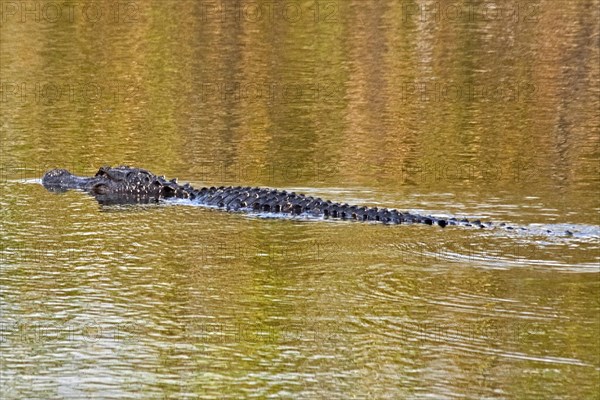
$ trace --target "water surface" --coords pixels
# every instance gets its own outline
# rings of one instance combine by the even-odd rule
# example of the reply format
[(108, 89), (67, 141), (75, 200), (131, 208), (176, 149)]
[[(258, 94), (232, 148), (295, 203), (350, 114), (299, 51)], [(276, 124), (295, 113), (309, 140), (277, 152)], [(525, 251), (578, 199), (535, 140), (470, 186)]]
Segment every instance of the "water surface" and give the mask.
[[(291, 2), (268, 9), (250, 2), (153, 1), (101, 5), (53, 14), (53, 2), (4, 3), (1, 33), (0, 207), (1, 389), (3, 398), (350, 398), (595, 398), (600, 389), (599, 172), (599, 1), (504, 3), (369, 2), (363, 1)], [(45, 169), (63, 167), (88, 176), (105, 164), (129, 164), (200, 185), (261, 185), (293, 190), (334, 200), (434, 214), (499, 221), (530, 228), (534, 233), (421, 226), (394, 226), (230, 214), (182, 203), (104, 207), (83, 193), (52, 194), (38, 184)], [(573, 236), (543, 234), (546, 229), (575, 232)]]

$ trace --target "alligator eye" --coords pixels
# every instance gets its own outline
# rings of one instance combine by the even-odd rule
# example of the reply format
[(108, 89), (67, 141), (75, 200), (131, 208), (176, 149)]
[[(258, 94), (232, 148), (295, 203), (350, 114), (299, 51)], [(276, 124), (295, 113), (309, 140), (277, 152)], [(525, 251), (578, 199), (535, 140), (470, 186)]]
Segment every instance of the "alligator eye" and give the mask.
[(100, 183), (93, 186), (91, 192), (95, 194), (105, 194), (109, 192), (109, 189), (107, 185), (105, 184)]
[(175, 190), (173, 188), (166, 186), (164, 186), (163, 189), (163, 195), (166, 196), (170, 197), (174, 194)]

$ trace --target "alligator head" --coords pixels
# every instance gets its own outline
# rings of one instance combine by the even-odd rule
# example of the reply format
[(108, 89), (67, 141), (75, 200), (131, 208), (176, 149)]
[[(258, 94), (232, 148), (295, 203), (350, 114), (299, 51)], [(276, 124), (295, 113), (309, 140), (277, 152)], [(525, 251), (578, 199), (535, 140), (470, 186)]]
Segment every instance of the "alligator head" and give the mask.
[(93, 185), (92, 178), (81, 177), (71, 174), (68, 170), (62, 169), (54, 169), (47, 172), (42, 179), (42, 183), (46, 189), (53, 191), (60, 192), (66, 191), (70, 189), (77, 189), (86, 190)]
[(190, 194), (174, 181), (167, 181), (161, 176), (157, 176), (146, 170), (125, 166), (113, 167), (106, 166), (100, 168), (93, 177), (83, 177), (75, 175), (64, 169), (54, 169), (47, 172), (42, 179), (42, 183), (49, 191), (62, 192), (72, 189), (77, 189), (85, 191), (95, 196), (98, 201), (103, 204), (139, 203), (156, 201), (160, 198), (178, 197), (187, 198)]

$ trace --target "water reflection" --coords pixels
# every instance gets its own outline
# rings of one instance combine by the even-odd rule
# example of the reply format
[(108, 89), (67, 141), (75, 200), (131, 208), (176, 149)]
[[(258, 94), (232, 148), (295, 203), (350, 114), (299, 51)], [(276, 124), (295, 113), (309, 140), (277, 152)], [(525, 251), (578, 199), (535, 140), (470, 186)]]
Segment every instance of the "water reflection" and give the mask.
[[(593, 397), (598, 391), (598, 249), (597, 234), (598, 186), (598, 1), (514, 4), (472, 3), (472, 14), (451, 14), (468, 5), (400, 2), (288, 2), (301, 13), (258, 18), (249, 3), (232, 3), (225, 17), (215, 2), (176, 2), (120, 3), (93, 21), (76, 5), (72, 20), (47, 21), (47, 3), (22, 3), (34, 10), (23, 18), (20, 2), (3, 4), (0, 157), (0, 223), (2, 391), (5, 398), (242, 397), (292, 396), (301, 398), (380, 397), (409, 398)], [(47, 168), (63, 167), (87, 176), (103, 165), (129, 163), (198, 185), (262, 185), (283, 188), (343, 201), (448, 215), (463, 215), (542, 228), (577, 227), (582, 234), (569, 239), (493, 232), (257, 218), (176, 204), (105, 208), (81, 193), (52, 194), (24, 180), (40, 177)]]

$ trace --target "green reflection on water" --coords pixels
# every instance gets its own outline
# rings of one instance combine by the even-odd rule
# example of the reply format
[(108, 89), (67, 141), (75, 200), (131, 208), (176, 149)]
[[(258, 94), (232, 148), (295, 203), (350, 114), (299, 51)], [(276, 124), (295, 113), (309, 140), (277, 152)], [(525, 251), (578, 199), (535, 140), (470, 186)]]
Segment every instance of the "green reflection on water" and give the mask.
[[(593, 239), (559, 240), (473, 231), (254, 218), (181, 205), (105, 208), (81, 193), (54, 195), (21, 180), (39, 177), (46, 168), (64, 166), (89, 175), (102, 164), (128, 163), (198, 184), (266, 185), (311, 192), (336, 200), (526, 223), (598, 225), (598, 15), (598, 1), (566, 2), (561, 9), (546, 1), (502, 6), (507, 12), (521, 6), (518, 16), (458, 18), (408, 13), (421, 5), (411, 2), (320, 2), (298, 2), (303, 17), (293, 23), (279, 16), (254, 22), (249, 16), (223, 18), (208, 2), (138, 2), (93, 24), (83, 17), (51, 23), (11, 14), (10, 6), (0, 29), (2, 104), (0, 144), (2, 267), (2, 385), (8, 397), (146, 397), (284, 395), (331, 398), (352, 393), (360, 397), (531, 397), (592, 398), (598, 391), (598, 245)], [(473, 2), (476, 11), (490, 6)]]

